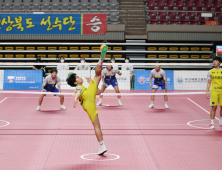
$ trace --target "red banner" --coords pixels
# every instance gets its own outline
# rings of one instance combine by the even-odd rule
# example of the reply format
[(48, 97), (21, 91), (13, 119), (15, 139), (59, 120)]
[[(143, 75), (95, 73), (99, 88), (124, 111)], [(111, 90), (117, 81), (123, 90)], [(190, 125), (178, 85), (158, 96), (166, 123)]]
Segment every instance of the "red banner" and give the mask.
[(218, 25), (218, 21), (205, 21), (205, 25)]
[(107, 14), (82, 14), (82, 34), (105, 34), (106, 32), (106, 22)]

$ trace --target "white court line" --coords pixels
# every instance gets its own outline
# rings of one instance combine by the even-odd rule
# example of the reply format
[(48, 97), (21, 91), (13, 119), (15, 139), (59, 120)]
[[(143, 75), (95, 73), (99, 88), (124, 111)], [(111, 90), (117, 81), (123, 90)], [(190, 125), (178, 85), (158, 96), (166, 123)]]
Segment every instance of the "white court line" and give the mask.
[[(209, 114), (211, 113), (209, 112), (205, 109), (196, 103), (192, 100), (188, 98), (186, 98), (200, 108)], [(215, 117), (217, 120), (221, 120), (219, 118)]]
[(5, 98), (1, 101), (0, 102), (1, 103), (7, 99), (7, 97)]

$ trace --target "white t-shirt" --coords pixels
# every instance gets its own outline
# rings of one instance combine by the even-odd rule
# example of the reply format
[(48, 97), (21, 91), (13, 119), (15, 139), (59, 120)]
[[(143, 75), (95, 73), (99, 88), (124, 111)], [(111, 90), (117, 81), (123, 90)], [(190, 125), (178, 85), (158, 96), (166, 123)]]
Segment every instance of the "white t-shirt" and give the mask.
[(69, 70), (69, 66), (67, 65), (58, 65), (57, 68), (57, 70)]
[(150, 74), (150, 75), (149, 79), (150, 78), (154, 77), (154, 84), (165, 84), (166, 76), (166, 75), (163, 69), (160, 69), (159, 73), (158, 71), (157, 73), (155, 69), (153, 69)]
[(122, 70), (129, 70), (132, 75), (133, 71), (133, 65), (122, 65), (121, 71)]

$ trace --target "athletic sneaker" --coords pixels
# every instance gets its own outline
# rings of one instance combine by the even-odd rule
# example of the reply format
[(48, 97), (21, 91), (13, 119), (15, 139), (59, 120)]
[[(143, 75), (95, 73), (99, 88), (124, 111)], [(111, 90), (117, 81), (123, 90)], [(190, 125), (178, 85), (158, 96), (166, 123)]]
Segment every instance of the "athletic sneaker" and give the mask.
[(103, 155), (106, 151), (107, 153), (107, 151), (106, 147), (101, 147), (98, 152), (97, 154), (99, 155)]
[(101, 60), (105, 59), (105, 55), (108, 49), (108, 46), (105, 45), (102, 49), (100, 57), (100, 59), (103, 59)]
[(39, 111), (41, 106), (37, 106), (37, 109), (35, 110)]
[(121, 106), (124, 105), (120, 102), (122, 101), (118, 101), (119, 105)]
[(209, 125), (210, 129), (215, 129), (214, 124), (210, 124), (212, 125)]
[(220, 120), (219, 123), (222, 127), (222, 120)]
[(154, 104), (151, 104), (147, 107), (149, 108), (153, 108), (154, 106)]
[(102, 105), (102, 102), (100, 101), (95, 105), (100, 106)]
[(168, 109), (169, 109), (169, 108), (168, 104), (165, 104), (165, 108)]
[(64, 105), (60, 105), (60, 108), (65, 110), (66, 108)]

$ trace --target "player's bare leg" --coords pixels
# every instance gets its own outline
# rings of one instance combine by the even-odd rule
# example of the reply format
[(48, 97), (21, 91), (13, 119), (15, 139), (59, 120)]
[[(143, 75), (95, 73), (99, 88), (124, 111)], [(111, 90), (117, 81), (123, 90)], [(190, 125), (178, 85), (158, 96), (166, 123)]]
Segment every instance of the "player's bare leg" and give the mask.
[[(103, 95), (100, 95), (99, 102), (98, 101), (97, 106), (101, 106), (102, 105), (102, 101)], [(102, 86), (101, 89), (101, 93), (103, 93), (105, 91), (106, 87), (104, 86)]]
[(210, 129), (214, 129), (214, 121), (217, 108), (217, 106), (212, 106), (211, 112), (210, 115), (211, 120)]
[(39, 99), (37, 109), (35, 110), (39, 111), (42, 103), (43, 101), (43, 99), (45, 95), (43, 94), (41, 94)]
[(64, 101), (64, 95), (58, 95), (60, 98), (60, 108), (65, 110), (67, 108), (63, 105)]
[[(119, 105), (122, 106), (123, 104), (121, 102), (121, 95), (117, 95)], [(116, 93), (120, 93), (119, 88), (120, 87), (116, 86), (114, 88)]]
[[(151, 104), (147, 107), (149, 108), (153, 108), (154, 106), (155, 95), (151, 95)], [(157, 89), (152, 89), (152, 93), (156, 93)]]
[[(167, 104), (168, 100), (168, 96), (166, 95), (164, 95), (165, 107), (167, 109), (169, 109), (168, 102)], [(164, 91), (163, 89), (163, 93), (167, 93), (167, 92), (166, 88)]]

